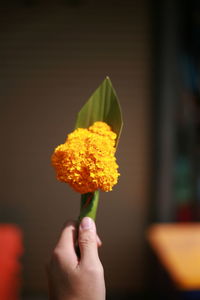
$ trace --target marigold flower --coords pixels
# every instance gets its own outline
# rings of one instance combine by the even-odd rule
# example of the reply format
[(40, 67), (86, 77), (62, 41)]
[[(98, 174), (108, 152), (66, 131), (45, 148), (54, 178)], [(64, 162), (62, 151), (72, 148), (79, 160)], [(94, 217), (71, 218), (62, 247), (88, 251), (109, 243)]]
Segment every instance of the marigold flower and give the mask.
[(51, 160), (56, 172), (58, 180), (68, 183), (74, 190), (82, 194), (88, 193), (100, 189), (104, 191), (111, 191), (113, 186), (117, 183), (118, 176), (121, 175), (117, 172), (118, 167), (115, 156), (115, 140), (117, 136), (105, 122), (99, 122), (95, 122), (90, 128), (79, 128), (69, 134), (65, 143), (58, 146), (53, 153)]

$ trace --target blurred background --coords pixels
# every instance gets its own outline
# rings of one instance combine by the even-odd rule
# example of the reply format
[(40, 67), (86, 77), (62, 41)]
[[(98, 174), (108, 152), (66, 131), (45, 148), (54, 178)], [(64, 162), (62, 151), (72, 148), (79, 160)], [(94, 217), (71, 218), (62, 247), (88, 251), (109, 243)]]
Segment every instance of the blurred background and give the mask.
[[(105, 271), (108, 299), (148, 299), (151, 293), (155, 299), (179, 299), (186, 296), (179, 293), (167, 272), (158, 260), (147, 239), (147, 229), (154, 223), (200, 222), (200, 166), (199, 155), (200, 105), (200, 5), (198, 0), (182, 1), (165, 0), (161, 1), (133, 0), (98, 1), (90, 0), (7, 0), (0, 3), (0, 87), (1, 103), (0, 132), (1, 136), (0, 161), (1, 168), (0, 179), (0, 224), (16, 224), (20, 232), (19, 237), (24, 249), (23, 253), (18, 251), (22, 268), (21, 273), (20, 298), (6, 298), (1, 300), (30, 299), (47, 299), (47, 284), (44, 266), (54, 246), (63, 223), (68, 219), (76, 219), (79, 211), (79, 195), (75, 194), (69, 187), (56, 181), (54, 171), (49, 161), (54, 148), (65, 140), (67, 134), (73, 130), (77, 113), (88, 98), (106, 76), (110, 77), (120, 100), (124, 121), (124, 126), (117, 154), (121, 176), (118, 184), (111, 193), (102, 193), (97, 219), (98, 231), (103, 243), (100, 255)], [(5, 247), (6, 242), (2, 242), (0, 234), (0, 248)]]

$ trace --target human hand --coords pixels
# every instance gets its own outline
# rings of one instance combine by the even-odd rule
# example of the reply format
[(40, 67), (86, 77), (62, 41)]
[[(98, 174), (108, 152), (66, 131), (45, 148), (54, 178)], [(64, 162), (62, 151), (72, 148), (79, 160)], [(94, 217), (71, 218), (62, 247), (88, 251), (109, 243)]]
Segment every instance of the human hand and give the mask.
[(100, 241), (96, 233), (96, 227), (94, 221), (88, 217), (82, 218), (82, 220), (78, 230), (78, 243), (80, 251), (80, 259), (77, 255), (75, 248), (77, 233), (75, 222), (68, 222), (62, 232), (59, 240), (53, 252), (52, 257), (47, 267), (50, 300), (105, 300), (105, 286), (103, 268), (98, 255), (98, 246)]

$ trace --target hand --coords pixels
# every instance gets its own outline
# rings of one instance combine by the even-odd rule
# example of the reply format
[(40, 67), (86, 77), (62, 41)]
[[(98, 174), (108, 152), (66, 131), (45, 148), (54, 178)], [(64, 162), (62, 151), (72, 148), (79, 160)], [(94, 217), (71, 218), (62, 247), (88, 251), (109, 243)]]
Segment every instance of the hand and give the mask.
[(77, 255), (75, 248), (77, 233), (75, 222), (68, 222), (62, 232), (59, 240), (55, 248), (50, 262), (47, 267), (50, 300), (105, 300), (105, 286), (103, 268), (98, 255), (98, 245), (100, 241), (96, 233), (96, 229), (94, 221), (88, 217), (83, 218), (79, 227), (78, 239), (78, 243), (80, 251), (80, 259)]

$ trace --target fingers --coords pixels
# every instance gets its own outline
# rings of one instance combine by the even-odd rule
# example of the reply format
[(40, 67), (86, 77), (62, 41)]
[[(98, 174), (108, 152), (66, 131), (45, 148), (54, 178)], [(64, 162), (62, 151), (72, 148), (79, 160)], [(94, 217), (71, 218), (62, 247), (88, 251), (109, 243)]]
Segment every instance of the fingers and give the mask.
[(96, 233), (96, 227), (94, 222), (91, 218), (87, 217), (84, 217), (81, 222), (79, 228), (79, 234), (78, 241), (80, 250), (81, 258), (81, 263), (90, 264), (97, 262), (99, 260), (97, 247), (98, 249), (98, 243), (100, 244), (100, 238), (98, 242), (98, 240)]
[(75, 250), (76, 230), (76, 223), (71, 221), (69, 222), (67, 222), (63, 230), (62, 230), (60, 238), (55, 248), (54, 252), (54, 256), (55, 256), (64, 263), (70, 267), (76, 267), (78, 261)]
[[(80, 261), (79, 255), (77, 255), (76, 246), (77, 233), (76, 222), (70, 221), (65, 224), (61, 233), (60, 237), (54, 250), (52, 258), (54, 262), (60, 263), (70, 268), (76, 268)], [(96, 227), (94, 222), (90, 217), (85, 217), (81, 222), (79, 229), (78, 243), (80, 248), (81, 260), (82, 263), (89, 263), (98, 261), (98, 252), (97, 248), (101, 246), (102, 242), (96, 233)]]

